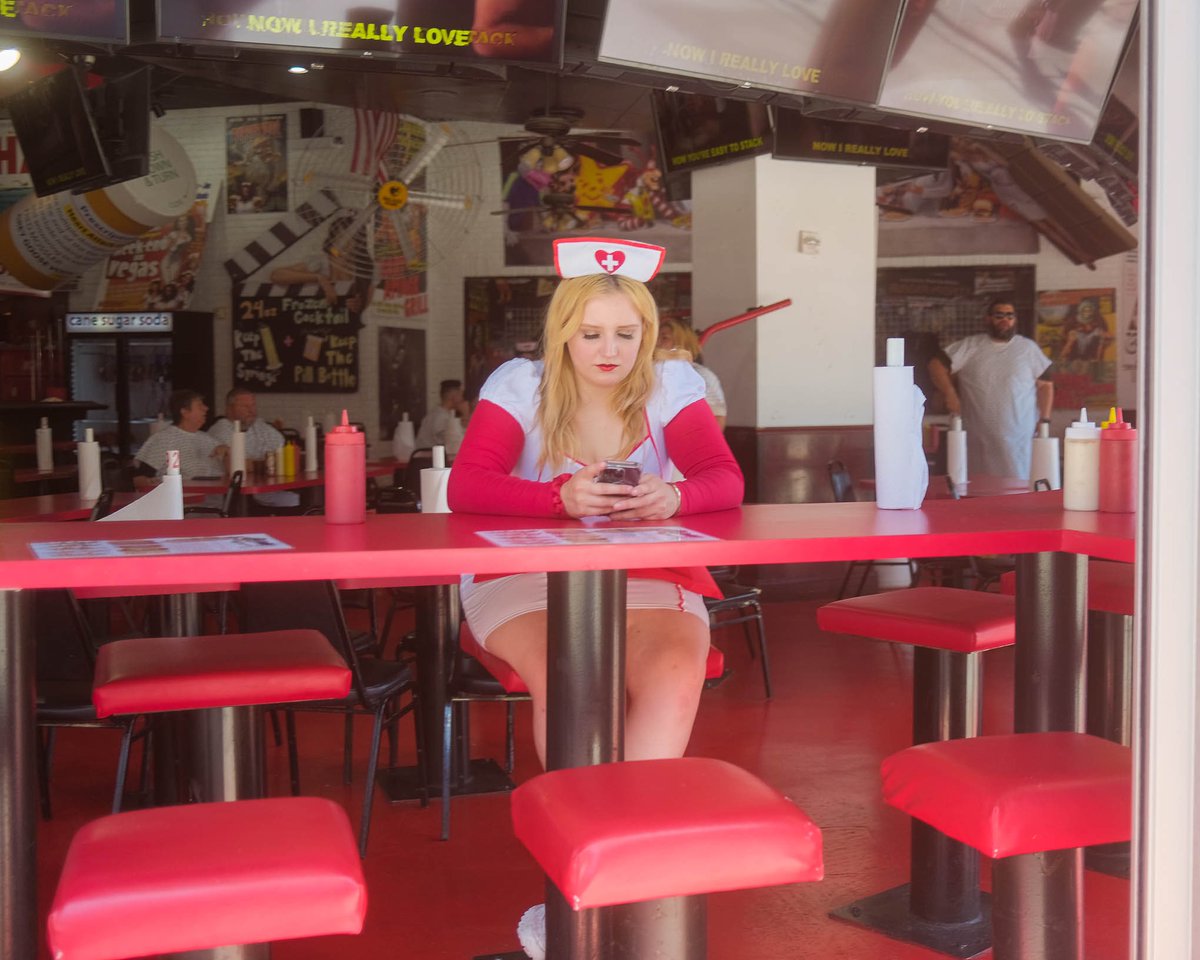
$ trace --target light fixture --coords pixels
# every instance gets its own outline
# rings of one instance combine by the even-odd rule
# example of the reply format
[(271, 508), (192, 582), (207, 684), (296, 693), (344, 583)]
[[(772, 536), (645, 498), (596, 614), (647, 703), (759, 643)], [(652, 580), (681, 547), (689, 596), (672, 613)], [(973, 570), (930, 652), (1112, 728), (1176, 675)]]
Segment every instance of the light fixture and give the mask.
[(672, 84), (665, 87), (665, 92), (673, 94), (679, 91), (680, 87), (677, 85)]
[(309, 72), (309, 67), (297, 64), (296, 65), (292, 65), (287, 68), (289, 73), (296, 75), (301, 75)]
[(21, 51), (15, 48), (0, 49), (0, 72), (9, 70), (18, 63), (21, 57)]
[(920, 126), (916, 128), (916, 133), (921, 134), (927, 133), (929, 129), (927, 126)]

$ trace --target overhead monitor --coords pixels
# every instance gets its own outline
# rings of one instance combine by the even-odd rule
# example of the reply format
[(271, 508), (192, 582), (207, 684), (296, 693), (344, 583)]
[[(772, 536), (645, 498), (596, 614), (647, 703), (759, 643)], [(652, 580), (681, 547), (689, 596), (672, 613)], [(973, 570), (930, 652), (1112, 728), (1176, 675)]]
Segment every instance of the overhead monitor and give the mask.
[(900, 129), (874, 124), (823, 119), (807, 116), (797, 111), (778, 109), (775, 113), (774, 139), (772, 154), (775, 159), (847, 163), (918, 170), (945, 170), (949, 160), (950, 137), (940, 134)]
[(196, 44), (245, 45), (338, 53), (435, 57), (442, 61), (487, 60), (514, 62), (561, 63), (565, 0), (510, 0), (500, 5), (479, 3), (475, 0), (395, 0), (387, 6), (331, 0), (158, 0), (159, 39), (164, 42)]
[(1137, 10), (1137, 0), (1016, 0), (1000, 3), (995, 0), (955, 0), (951, 4), (934, 0), (910, 0), (904, 11), (879, 100), (880, 106), (890, 111), (1075, 142), (1089, 142), (1093, 137)]
[(31, 2), (25, 0), (0, 5), (0, 37), (19, 36), (125, 45), (130, 42), (127, 0), (88, 0), (84, 2)]
[(598, 55), (598, 60), (663, 73), (872, 104), (877, 97), (902, 0), (805, 0), (799, 3), (776, 0), (609, 0)]
[(4, 100), (24, 155), (35, 193), (42, 196), (106, 180), (111, 172), (91, 111), (81, 68), (67, 67), (58, 72), (33, 82)]
[(771, 148), (770, 118), (766, 105), (744, 101), (675, 92), (654, 91), (652, 97), (654, 117), (659, 138), (663, 167), (667, 175), (728, 162), (769, 152)]

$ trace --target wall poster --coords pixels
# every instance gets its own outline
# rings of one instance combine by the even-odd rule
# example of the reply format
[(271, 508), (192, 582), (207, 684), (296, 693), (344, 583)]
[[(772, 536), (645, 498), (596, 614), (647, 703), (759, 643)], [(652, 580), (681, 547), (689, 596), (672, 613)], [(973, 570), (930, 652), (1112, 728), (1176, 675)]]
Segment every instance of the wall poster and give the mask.
[(288, 209), (286, 114), (245, 117), (231, 117), (227, 119), (226, 138), (228, 214), (281, 212)]
[(328, 291), (314, 283), (294, 286), (246, 284), (233, 287), (232, 318), (233, 384), (259, 392), (352, 393), (358, 391), (363, 300), (352, 281), (335, 281)]
[(1054, 407), (1060, 409), (1077, 410), (1081, 407), (1107, 407), (1116, 403), (1118, 358), (1116, 292), (1114, 288), (1040, 291), (1038, 295), (1036, 341), (1055, 363), (1053, 370), (1055, 386)]
[[(464, 280), (465, 393), (474, 402), (489, 374), (504, 362), (518, 356), (537, 357), (540, 353), (540, 342), (546, 311), (558, 282), (555, 276), (509, 276), (505, 277), (469, 277)], [(647, 284), (659, 308), (660, 318), (674, 318), (690, 322), (692, 278), (690, 273), (660, 273)]]
[(379, 412), (380, 436), (386, 440), (393, 436), (396, 426), (405, 412), (414, 425), (414, 432), (418, 429), (426, 413), (426, 334), (424, 330), (395, 327), (380, 327), (378, 351)]
[(571, 139), (569, 148), (558, 144), (548, 155), (536, 140), (501, 140), (502, 207), (510, 213), (504, 217), (505, 263), (509, 266), (549, 266), (553, 264), (552, 241), (565, 236), (614, 236), (665, 246), (667, 264), (691, 262), (691, 201), (669, 198), (656, 149)]

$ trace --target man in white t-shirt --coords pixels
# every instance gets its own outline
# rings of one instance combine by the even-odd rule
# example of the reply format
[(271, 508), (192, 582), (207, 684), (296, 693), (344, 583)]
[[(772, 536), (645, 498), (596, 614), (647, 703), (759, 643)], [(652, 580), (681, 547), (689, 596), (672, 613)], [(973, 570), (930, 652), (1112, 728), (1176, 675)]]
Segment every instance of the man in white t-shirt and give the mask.
[[(247, 461), (265, 459), (268, 452), (276, 450), (284, 445), (284, 437), (273, 425), (257, 417), (256, 395), (248, 389), (239, 387), (231, 390), (226, 394), (225, 415), (209, 427), (208, 434), (227, 446), (231, 444), (234, 422), (239, 423), (245, 436), (245, 454)], [(281, 507), (294, 508), (300, 504), (299, 495), (293, 491), (277, 491), (253, 495), (253, 502), (269, 508)]]
[(416, 437), (416, 448), (427, 448), (437, 445), (445, 445), (447, 441), (447, 429), (452, 419), (461, 418), (463, 429), (470, 412), (470, 403), (464, 397), (462, 381), (458, 380), (443, 380), (440, 385), (440, 403), (423, 418)]
[(1032, 440), (1040, 421), (1049, 422), (1053, 401), (1053, 383), (1046, 374), (1051, 362), (1033, 340), (1016, 333), (1017, 312), (1011, 300), (997, 299), (988, 305), (986, 316), (987, 332), (966, 337), (944, 348), (951, 363), (949, 370), (940, 356), (930, 360), (928, 370), (935, 386), (943, 393), (949, 413), (961, 414), (967, 437), (969, 471), (973, 474), (1030, 479)]
[(209, 411), (202, 394), (192, 390), (176, 390), (170, 395), (169, 404), (172, 423), (150, 436), (134, 456), (142, 475), (162, 476), (166, 468), (166, 455), (168, 450), (180, 450), (180, 473), (185, 480), (201, 477), (223, 477), (227, 447), (216, 438), (201, 430)]

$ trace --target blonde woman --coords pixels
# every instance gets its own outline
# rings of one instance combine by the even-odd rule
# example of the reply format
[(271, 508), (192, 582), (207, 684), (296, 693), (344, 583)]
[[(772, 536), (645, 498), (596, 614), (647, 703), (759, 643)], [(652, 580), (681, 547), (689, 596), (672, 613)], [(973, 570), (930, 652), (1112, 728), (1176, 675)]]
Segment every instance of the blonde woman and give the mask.
[(726, 401), (718, 376), (701, 362), (701, 348), (699, 338), (691, 327), (676, 319), (665, 319), (660, 326), (656, 359), (676, 359), (688, 361), (704, 381), (707, 401), (721, 429), (725, 426), (727, 411)]
[[(555, 257), (562, 280), (549, 306), (543, 334), (544, 360), (515, 359), (501, 366), (487, 379), (450, 477), (449, 504), (454, 511), (542, 517), (610, 517), (615, 521), (660, 520), (683, 514), (729, 508), (742, 502), (743, 477), (704, 399), (704, 384), (687, 363), (653, 361), (658, 335), (657, 308), (645, 284), (661, 264), (663, 248), (637, 242), (584, 239), (556, 240)], [(625, 753), (626, 760), (682, 756), (687, 745), (702, 688), (710, 632), (702, 595), (720, 596), (705, 569), (636, 570), (628, 580)], [(533, 574), (491, 579), (464, 577), (462, 591), (464, 610), (478, 642), (513, 666), (529, 686), (533, 704), (534, 737), (540, 760), (545, 763), (546, 576)], [(607, 459), (632, 460), (642, 467), (636, 485), (597, 482)], [(675, 466), (685, 479), (669, 484)]]

